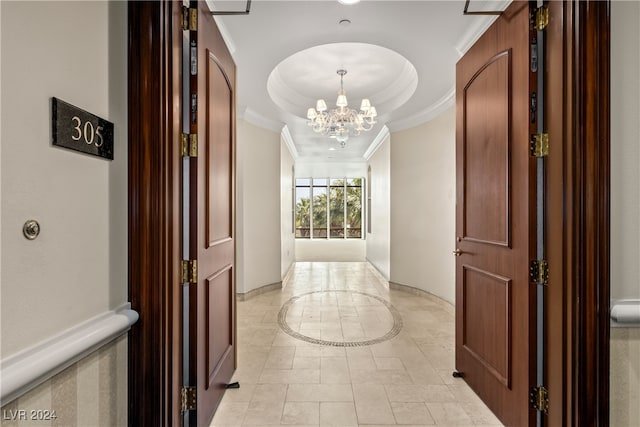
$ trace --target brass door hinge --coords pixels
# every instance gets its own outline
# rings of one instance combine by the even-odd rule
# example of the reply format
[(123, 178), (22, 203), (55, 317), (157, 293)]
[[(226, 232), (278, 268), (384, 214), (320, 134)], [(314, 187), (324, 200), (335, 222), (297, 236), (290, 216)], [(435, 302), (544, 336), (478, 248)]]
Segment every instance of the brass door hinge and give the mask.
[(181, 260), (181, 283), (196, 283), (198, 279), (197, 264), (197, 260)]
[(544, 157), (548, 156), (549, 152), (549, 135), (546, 133), (539, 134), (532, 135), (530, 143), (530, 151), (532, 156), (537, 157)]
[(549, 10), (547, 6), (542, 6), (536, 9), (535, 18), (534, 28), (539, 31), (544, 30), (548, 26), (549, 20)]
[(198, 15), (196, 8), (189, 8), (183, 5), (182, 10), (182, 30), (187, 31), (185, 30), (192, 31), (197, 31), (197, 27)]
[(181, 156), (186, 157), (197, 157), (198, 153), (198, 141), (197, 134), (191, 134), (181, 133)]
[(549, 405), (548, 390), (543, 386), (539, 386), (537, 387), (533, 387), (530, 392), (530, 403), (533, 408), (546, 414), (548, 413)]
[(191, 410), (195, 410), (197, 401), (196, 396), (196, 387), (192, 386), (183, 386), (181, 389), (181, 411), (184, 412)]
[(549, 269), (547, 260), (532, 260), (530, 266), (530, 277), (531, 281), (538, 284), (547, 285), (548, 281)]

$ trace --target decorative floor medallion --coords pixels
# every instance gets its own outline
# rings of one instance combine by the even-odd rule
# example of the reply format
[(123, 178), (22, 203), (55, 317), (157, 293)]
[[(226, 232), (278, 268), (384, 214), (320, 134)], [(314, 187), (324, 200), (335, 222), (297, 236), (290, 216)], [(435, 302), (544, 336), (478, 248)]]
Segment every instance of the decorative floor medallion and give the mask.
[(283, 331), (294, 338), (310, 343), (338, 347), (348, 347), (365, 346), (387, 341), (399, 333), (403, 325), (402, 319), (398, 311), (392, 304), (378, 296), (358, 291), (344, 290), (327, 290), (310, 292), (294, 296), (283, 305), (278, 314), (278, 324)]

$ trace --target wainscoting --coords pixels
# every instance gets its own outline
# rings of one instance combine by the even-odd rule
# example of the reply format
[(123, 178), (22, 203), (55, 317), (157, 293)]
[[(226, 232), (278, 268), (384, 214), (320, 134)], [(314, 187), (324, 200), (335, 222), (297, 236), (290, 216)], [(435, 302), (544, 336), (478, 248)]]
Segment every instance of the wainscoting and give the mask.
[[(107, 427), (127, 425), (127, 370), (128, 340), (127, 335), (123, 335), (95, 352), (84, 358), (22, 396), (2, 407), (0, 411), (0, 426), (8, 427), (36, 426), (40, 427), (49, 426), (79, 427), (94, 426)], [(51, 413), (55, 412), (56, 419), (44, 420), (33, 419), (40, 414), (46, 415), (47, 411)]]
[(640, 383), (640, 328), (612, 328), (610, 353), (611, 357), (610, 372), (610, 426), (627, 427), (637, 426), (640, 419)]

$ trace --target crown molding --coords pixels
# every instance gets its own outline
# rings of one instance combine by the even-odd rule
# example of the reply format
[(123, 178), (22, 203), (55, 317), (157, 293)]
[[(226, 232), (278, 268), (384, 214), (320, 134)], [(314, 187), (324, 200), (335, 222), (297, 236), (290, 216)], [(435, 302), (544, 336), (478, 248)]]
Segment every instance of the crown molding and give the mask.
[[(236, 50), (236, 46), (225, 25), (223, 21), (220, 16), (213, 16), (214, 19), (229, 51), (232, 56), (233, 56)], [(208, 6), (210, 11), (215, 11), (216, 9), (214, 2), (211, 0), (205, 0)]]
[(367, 149), (363, 155), (363, 158), (368, 161), (382, 144), (385, 140), (390, 134), (389, 128), (385, 124), (372, 142)]
[[(497, 15), (487, 15), (482, 17), (475, 26), (472, 26), (461, 38), (455, 47), (460, 59), (471, 47), (493, 23), (498, 17)], [(511, 2), (513, 0), (504, 0), (493, 9), (497, 10), (504, 11)]]
[(339, 164), (358, 165), (362, 165), (366, 164), (365, 158), (335, 158), (318, 160), (317, 158), (311, 157), (301, 157), (296, 160), (296, 165), (324, 165)]
[(291, 155), (295, 162), (297, 160), (299, 155), (298, 154), (296, 147), (287, 125), (285, 125), (282, 129), (281, 133), (281, 137), (288, 149)]

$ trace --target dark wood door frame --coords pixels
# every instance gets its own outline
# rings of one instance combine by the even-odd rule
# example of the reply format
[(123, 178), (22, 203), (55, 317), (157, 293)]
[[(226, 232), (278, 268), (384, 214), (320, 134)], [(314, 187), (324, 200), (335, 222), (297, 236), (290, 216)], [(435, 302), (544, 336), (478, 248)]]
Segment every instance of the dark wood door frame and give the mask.
[[(547, 224), (550, 271), (548, 298), (547, 380), (550, 391), (549, 425), (608, 425), (609, 397), (609, 29), (608, 2), (571, 0), (567, 2), (551, 2), (551, 28), (557, 26), (556, 33), (549, 32), (548, 82), (553, 94), (546, 99), (549, 132), (552, 143), (548, 166)], [(129, 335), (129, 426), (180, 426), (179, 399), (181, 355), (178, 261), (180, 257), (179, 158), (177, 143), (180, 126), (179, 50), (173, 49), (181, 43), (179, 2), (129, 2), (129, 292), (133, 308), (139, 312), (140, 319)], [(552, 37), (561, 37), (552, 45)]]
[(129, 2), (128, 12), (129, 26), (129, 119), (128, 123), (129, 169), (129, 293), (132, 306), (140, 315), (139, 321), (132, 327), (129, 338), (129, 401), (128, 410), (130, 426), (180, 426), (179, 392), (181, 383), (181, 309), (179, 263), (181, 254), (180, 173), (181, 160), (178, 146), (180, 127), (181, 17), (180, 2)]
[(609, 265), (610, 223), (610, 79), (609, 1), (572, 1), (570, 15), (573, 22), (572, 51), (574, 69), (572, 75), (573, 105), (571, 109), (573, 115), (569, 153), (572, 169), (571, 191), (567, 191), (567, 199), (571, 198), (571, 214), (573, 228), (572, 245), (575, 249), (571, 258), (567, 259), (572, 285), (572, 328), (575, 332), (572, 341), (574, 360), (572, 385), (574, 392), (571, 401), (574, 425), (608, 425), (609, 415), (610, 277)]
[(547, 251), (550, 269), (547, 296), (546, 337), (547, 383), (550, 395), (549, 425), (608, 426), (609, 412), (609, 311), (610, 304), (609, 253), (610, 236), (609, 211), (610, 188), (609, 118), (609, 1), (573, 0), (566, 2), (550, 2), (550, 23), (547, 32), (547, 63), (548, 89), (545, 106), (551, 145), (547, 169)]

